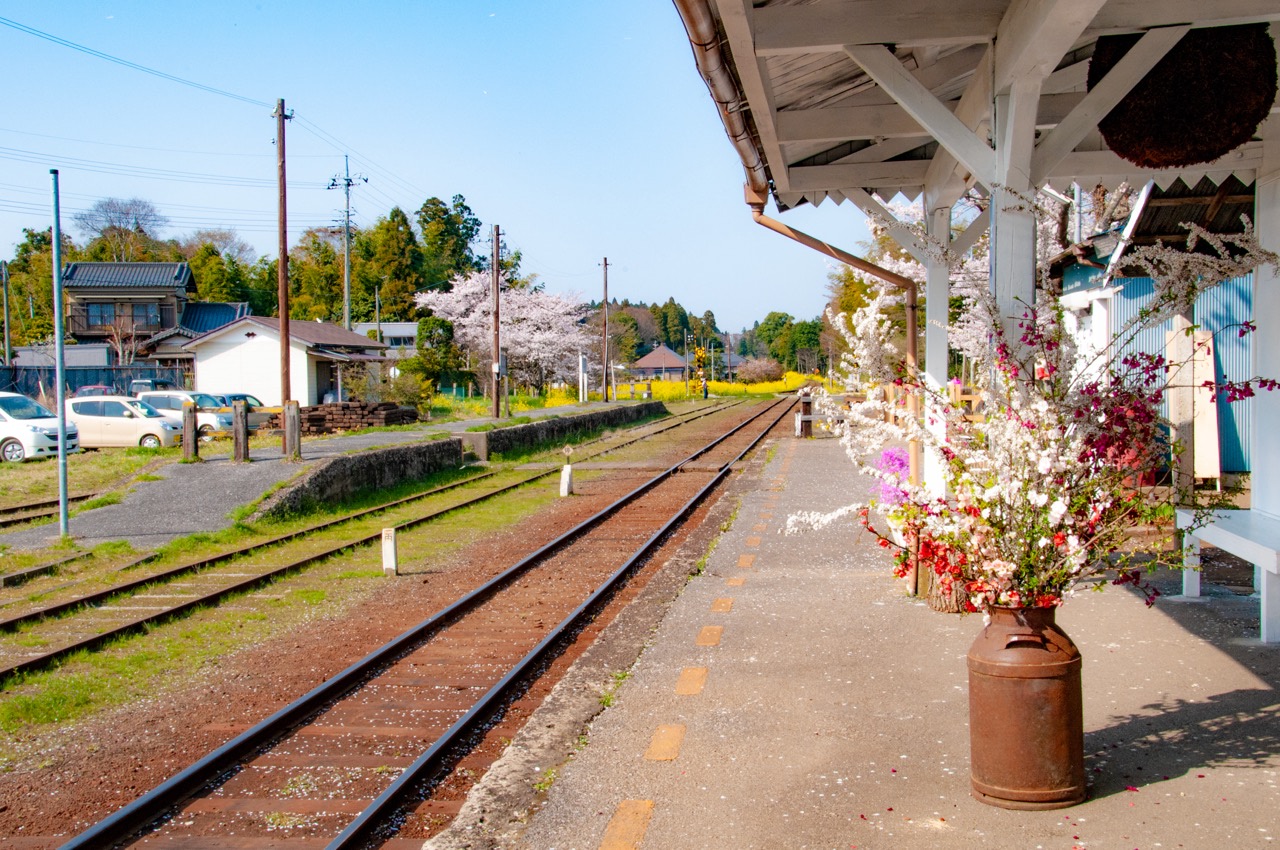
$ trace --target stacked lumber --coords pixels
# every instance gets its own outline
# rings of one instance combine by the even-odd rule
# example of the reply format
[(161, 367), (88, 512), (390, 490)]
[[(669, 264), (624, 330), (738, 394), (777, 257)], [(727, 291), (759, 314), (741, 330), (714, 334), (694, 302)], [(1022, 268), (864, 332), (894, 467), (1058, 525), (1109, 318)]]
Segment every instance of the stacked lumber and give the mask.
[[(373, 427), (409, 424), (416, 422), (418, 417), (415, 410), (389, 402), (377, 403), (349, 402), (340, 402), (299, 408), (302, 434), (324, 434)], [(265, 427), (269, 429), (283, 429), (282, 414), (275, 414)]]

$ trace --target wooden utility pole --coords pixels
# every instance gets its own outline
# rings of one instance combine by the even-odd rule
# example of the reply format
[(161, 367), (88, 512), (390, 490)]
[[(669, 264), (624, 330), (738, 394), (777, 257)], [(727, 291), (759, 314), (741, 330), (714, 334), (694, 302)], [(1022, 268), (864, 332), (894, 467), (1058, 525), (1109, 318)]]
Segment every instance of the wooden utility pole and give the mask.
[[(279, 321), (281, 396), (282, 405), (290, 399), (290, 376), (289, 293), (286, 188), (285, 122), (287, 118), (284, 99), (277, 100), (277, 106), (274, 116), (277, 120), (278, 221), (278, 307)], [(282, 447), (285, 457), (290, 456), (289, 433), (286, 427)]]
[(499, 291), (500, 269), (500, 227), (495, 223), (492, 233), (491, 283), (492, 295), (492, 370), (493, 385), (492, 402), (492, 417), (499, 418), (501, 414), (499, 389), (501, 385), (500, 364), (501, 355), (500, 342), (500, 306)]
[(605, 256), (602, 263), (603, 273), (603, 290), (602, 313), (603, 318), (602, 349), (602, 400), (606, 402), (609, 400), (609, 369), (608, 320), (608, 260)]

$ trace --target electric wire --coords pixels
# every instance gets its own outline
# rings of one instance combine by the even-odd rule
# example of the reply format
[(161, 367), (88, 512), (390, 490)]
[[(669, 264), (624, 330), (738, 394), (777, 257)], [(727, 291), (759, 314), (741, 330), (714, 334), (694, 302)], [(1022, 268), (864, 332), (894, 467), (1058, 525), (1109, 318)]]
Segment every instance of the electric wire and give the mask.
[(0, 24), (74, 50), (132, 69), (203, 91), (264, 108), (272, 108), (272, 104), (240, 95), (173, 75), (78, 44), (6, 18), (0, 16)]

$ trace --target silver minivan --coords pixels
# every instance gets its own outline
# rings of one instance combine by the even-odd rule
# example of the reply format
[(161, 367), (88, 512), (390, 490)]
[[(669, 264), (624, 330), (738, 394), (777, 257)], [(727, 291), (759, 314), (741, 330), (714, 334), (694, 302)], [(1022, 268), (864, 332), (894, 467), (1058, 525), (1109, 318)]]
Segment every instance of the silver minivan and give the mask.
[(228, 436), (232, 429), (232, 414), (219, 412), (223, 407), (223, 402), (208, 393), (180, 390), (138, 392), (137, 397), (153, 407), (163, 415), (176, 422), (181, 428), (183, 405), (188, 402), (194, 405), (195, 410), (200, 441), (208, 441), (217, 436)]

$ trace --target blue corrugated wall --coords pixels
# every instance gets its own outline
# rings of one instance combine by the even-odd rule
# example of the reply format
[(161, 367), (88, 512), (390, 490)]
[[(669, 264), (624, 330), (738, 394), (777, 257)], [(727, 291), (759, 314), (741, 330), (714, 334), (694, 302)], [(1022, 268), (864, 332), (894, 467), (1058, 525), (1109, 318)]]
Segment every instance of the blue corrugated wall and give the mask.
[[(1252, 275), (1232, 279), (1202, 294), (1196, 303), (1194, 321), (1203, 329), (1215, 333), (1215, 374), (1218, 379), (1243, 380), (1252, 376), (1252, 335), (1240, 336), (1234, 325), (1252, 318)], [(1221, 469), (1225, 472), (1249, 472), (1249, 426), (1252, 401), (1247, 399), (1228, 404), (1221, 397), (1218, 402), (1218, 419)], [(1151, 300), (1154, 285), (1148, 277), (1116, 281), (1124, 287), (1112, 300), (1112, 334), (1116, 333)], [(1142, 331), (1130, 348), (1153, 353), (1163, 353), (1166, 335), (1172, 328), (1171, 322)]]

